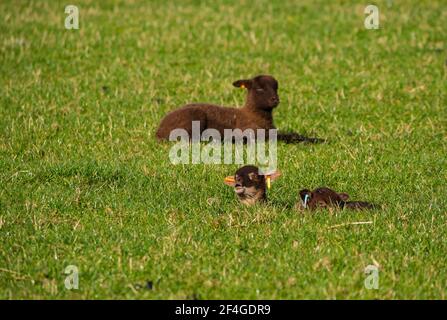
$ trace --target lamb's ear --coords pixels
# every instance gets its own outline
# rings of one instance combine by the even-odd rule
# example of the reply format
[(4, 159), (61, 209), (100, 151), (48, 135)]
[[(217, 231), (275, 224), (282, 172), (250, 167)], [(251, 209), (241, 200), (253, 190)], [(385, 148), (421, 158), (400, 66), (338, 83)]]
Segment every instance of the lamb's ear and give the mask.
[(345, 201), (349, 199), (349, 195), (346, 193), (338, 193), (340, 197), (343, 201)]
[(234, 176), (228, 176), (224, 179), (224, 183), (229, 186), (234, 187), (235, 185), (235, 181)]
[(271, 180), (272, 181), (273, 181), (280, 177), (281, 176), (281, 172), (278, 170), (274, 171), (274, 172), (267, 175), (266, 176), (266, 177), (269, 176)]
[(233, 81), (233, 86), (237, 87), (250, 89), (252, 85), (252, 80), (238, 80), (234, 82)]

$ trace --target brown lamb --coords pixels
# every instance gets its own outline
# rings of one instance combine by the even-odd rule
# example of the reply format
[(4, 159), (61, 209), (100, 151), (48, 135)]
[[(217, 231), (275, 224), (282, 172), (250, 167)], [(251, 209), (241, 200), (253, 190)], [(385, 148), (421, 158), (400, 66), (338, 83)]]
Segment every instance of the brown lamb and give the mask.
[(304, 209), (315, 210), (319, 208), (339, 208), (341, 209), (345, 208), (358, 210), (369, 209), (374, 209), (378, 206), (367, 202), (361, 201), (347, 201), (350, 196), (346, 193), (339, 193), (329, 188), (325, 187), (321, 187), (311, 191), (307, 189), (304, 189), (299, 192), (300, 200), (295, 207), (300, 210)]
[[(177, 129), (185, 129), (191, 139), (192, 133), (192, 121), (199, 121), (200, 125), (200, 133), (207, 129), (216, 129), (223, 138), (225, 129), (240, 129), (243, 131), (247, 129), (252, 129), (256, 135), (256, 129), (276, 129), (274, 123), (272, 113), (274, 108), (276, 108), (280, 102), (278, 94), (278, 83), (276, 79), (268, 75), (260, 75), (251, 79), (239, 80), (232, 83), (236, 87), (247, 89), (247, 95), (245, 105), (241, 108), (235, 108), (225, 107), (209, 104), (188, 104), (167, 114), (162, 120), (156, 133), (156, 137), (160, 140), (168, 140), (172, 130)], [(277, 135), (278, 140), (288, 143), (307, 142), (314, 143), (323, 142), (323, 139), (305, 137), (296, 133), (284, 133), (278, 132)], [(268, 136), (268, 130), (265, 135)]]

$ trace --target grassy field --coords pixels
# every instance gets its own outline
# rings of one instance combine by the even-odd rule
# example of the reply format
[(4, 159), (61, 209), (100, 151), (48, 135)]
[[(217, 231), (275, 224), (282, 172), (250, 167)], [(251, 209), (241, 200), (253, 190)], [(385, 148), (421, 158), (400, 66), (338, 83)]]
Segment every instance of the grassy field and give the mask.
[[(297, 298), (348, 299), (447, 298), (447, 169), (447, 74), (447, 3), (443, 1), (376, 1), (380, 11), (380, 30), (367, 30), (364, 26), (364, 1), (176, 1), (74, 1), (80, 12), (80, 30), (65, 30), (65, 1), (7, 1), (0, 2), (0, 268), (0, 298), (82, 299), (86, 298), (201, 299), (293, 299)], [(275, 112), (277, 127), (330, 139), (326, 145), (278, 145), (278, 163), (283, 175), (269, 192), (270, 204), (248, 208), (239, 206), (232, 190), (223, 184), (223, 177), (233, 174), (238, 165), (172, 165), (168, 158), (170, 144), (160, 144), (153, 138), (158, 122), (166, 112), (188, 102), (210, 102), (241, 107), (245, 93), (232, 87), (232, 81), (260, 74), (272, 74), (279, 80), (281, 103)], [(350, 194), (353, 199), (373, 201), (384, 206), (376, 212), (320, 212), (303, 214), (293, 210), (300, 189), (325, 185)], [(69, 264), (79, 267), (79, 290), (68, 290), (64, 288), (65, 269)], [(366, 290), (364, 268), (370, 264), (379, 267), (379, 290)], [(373, 221), (366, 225), (339, 225), (358, 221)]]

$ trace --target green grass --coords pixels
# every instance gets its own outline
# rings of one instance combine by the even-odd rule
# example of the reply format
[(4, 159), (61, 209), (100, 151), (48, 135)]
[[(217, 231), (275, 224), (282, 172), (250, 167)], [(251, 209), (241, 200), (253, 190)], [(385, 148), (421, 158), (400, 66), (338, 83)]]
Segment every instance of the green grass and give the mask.
[[(288, 299), (301, 298), (344, 299), (447, 298), (447, 200), (446, 195), (447, 163), (446, 46), (447, 4), (443, 1), (377, 1), (380, 11), (380, 30), (366, 30), (363, 26), (365, 1), (222, 1), (205, 3), (201, 1), (76, 1), (80, 11), (80, 30), (64, 30), (64, 1), (8, 1), (0, 3), (0, 284), (0, 298), (11, 299), (141, 298), (148, 299), (195, 298)], [(168, 161), (169, 144), (158, 144), (153, 137), (158, 122), (166, 112), (188, 102), (208, 102), (241, 106), (245, 93), (232, 87), (232, 81), (262, 73), (275, 75), (280, 84), (281, 103), (275, 113), (277, 127), (330, 139), (325, 145), (278, 145), (278, 162), (283, 175), (269, 192), (269, 205), (247, 208), (239, 206), (231, 189), (223, 185), (223, 178), (233, 173), (238, 165), (173, 165)], [(372, 212), (327, 212), (301, 214), (293, 210), (300, 188), (313, 188), (324, 185), (351, 194), (351, 198), (381, 203), (385, 209)], [(72, 264), (80, 269), (80, 289), (71, 291), (64, 288), (64, 268)], [(380, 266), (379, 290), (366, 290), (364, 268), (371, 264)], [(332, 227), (354, 221), (374, 221), (369, 225)], [(153, 282), (153, 290), (143, 288), (148, 280)]]

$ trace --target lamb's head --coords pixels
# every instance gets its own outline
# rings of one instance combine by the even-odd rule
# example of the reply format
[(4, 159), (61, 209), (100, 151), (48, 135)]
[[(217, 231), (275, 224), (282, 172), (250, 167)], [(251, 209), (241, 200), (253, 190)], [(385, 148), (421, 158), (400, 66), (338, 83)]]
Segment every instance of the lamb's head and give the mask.
[(269, 184), (280, 176), (280, 172), (276, 171), (266, 174), (260, 172), (257, 166), (248, 165), (242, 167), (237, 170), (234, 176), (229, 176), (225, 178), (225, 183), (233, 188), (240, 202), (247, 205), (251, 205), (261, 201), (266, 201), (266, 188)]
[(251, 79), (247, 79), (235, 81), (233, 84), (236, 87), (244, 88), (248, 89), (246, 105), (254, 108), (266, 110), (270, 110), (276, 107), (280, 102), (278, 94), (278, 84), (277, 80), (273, 77), (268, 75), (260, 75)]

